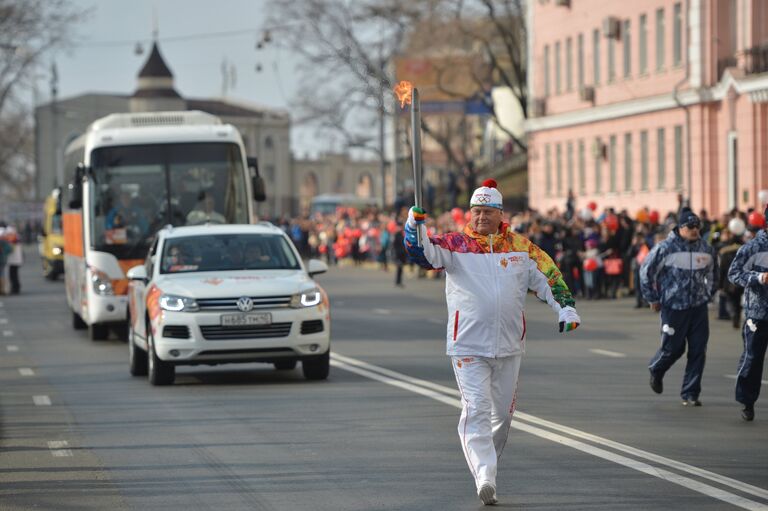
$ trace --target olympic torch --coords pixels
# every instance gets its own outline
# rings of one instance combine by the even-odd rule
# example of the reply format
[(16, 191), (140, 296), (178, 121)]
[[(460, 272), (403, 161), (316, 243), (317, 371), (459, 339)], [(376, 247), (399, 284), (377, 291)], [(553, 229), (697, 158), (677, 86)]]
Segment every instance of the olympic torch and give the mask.
[[(422, 165), (421, 142), (420, 102), (418, 90), (410, 82), (402, 81), (395, 86), (394, 90), (400, 102), (401, 109), (407, 104), (411, 104), (411, 109), (412, 159), (414, 190), (414, 203), (415, 207), (422, 208)], [(420, 246), (422, 243), (420, 229), (417, 229), (417, 241)]]

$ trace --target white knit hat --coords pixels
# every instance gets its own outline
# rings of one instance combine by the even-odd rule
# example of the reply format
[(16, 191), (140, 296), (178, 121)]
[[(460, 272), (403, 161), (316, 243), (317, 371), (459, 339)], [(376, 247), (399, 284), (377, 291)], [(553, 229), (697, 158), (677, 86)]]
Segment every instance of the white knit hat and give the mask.
[(496, 181), (492, 179), (486, 179), (482, 184), (482, 186), (476, 189), (473, 194), (470, 201), (470, 208), (476, 206), (493, 207), (499, 209), (503, 209), (503, 204), (502, 196), (497, 187)]

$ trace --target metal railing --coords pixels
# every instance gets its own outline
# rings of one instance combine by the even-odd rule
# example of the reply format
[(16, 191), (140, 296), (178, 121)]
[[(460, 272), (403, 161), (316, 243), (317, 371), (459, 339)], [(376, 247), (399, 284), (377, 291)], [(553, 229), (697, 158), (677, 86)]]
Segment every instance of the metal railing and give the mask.
[(730, 67), (739, 67), (748, 75), (768, 72), (768, 45), (762, 45), (746, 49), (743, 53), (740, 58), (736, 56), (731, 56), (718, 60), (718, 77), (722, 77), (725, 70)]

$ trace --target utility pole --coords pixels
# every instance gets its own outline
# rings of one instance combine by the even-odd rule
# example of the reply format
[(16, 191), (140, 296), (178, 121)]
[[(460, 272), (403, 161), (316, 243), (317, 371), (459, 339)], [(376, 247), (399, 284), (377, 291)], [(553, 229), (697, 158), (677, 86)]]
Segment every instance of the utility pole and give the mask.
[(64, 185), (63, 171), (60, 160), (60, 145), (58, 129), (58, 107), (57, 103), (58, 85), (58, 74), (55, 62), (51, 63), (51, 77), (50, 81), (51, 95), (52, 131), (52, 141), (51, 145), (53, 152), (53, 157), (52, 161), (54, 176), (54, 185), (55, 187)]
[(381, 203), (382, 211), (386, 206), (386, 169), (385, 136), (385, 91), (386, 91), (384, 79), (386, 71), (385, 66), (386, 63), (383, 57), (383, 41), (379, 46), (379, 67), (380, 71), (379, 84), (379, 141), (380, 163), (381, 195)]

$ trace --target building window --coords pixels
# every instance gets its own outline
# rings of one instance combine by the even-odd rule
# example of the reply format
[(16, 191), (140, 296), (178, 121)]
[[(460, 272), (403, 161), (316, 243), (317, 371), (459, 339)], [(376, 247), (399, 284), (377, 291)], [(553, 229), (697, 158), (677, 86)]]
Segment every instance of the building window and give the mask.
[(544, 69), (544, 96), (547, 97), (550, 95), (550, 50), (549, 45), (544, 45), (544, 61), (543, 65)]
[(639, 37), (639, 74), (643, 75), (643, 74), (647, 73), (647, 16), (644, 14), (639, 17), (638, 39)]
[(615, 39), (612, 37), (608, 39), (608, 54), (607, 58), (608, 60), (607, 64), (608, 68), (607, 73), (607, 80), (609, 83), (614, 81), (615, 77)]
[(675, 176), (675, 188), (680, 191), (683, 187), (683, 127), (679, 125), (674, 127), (674, 154)]
[(633, 183), (632, 182), (633, 169), (632, 160), (632, 133), (626, 133), (624, 139), (624, 190), (628, 192), (632, 190)]
[(681, 64), (682, 56), (682, 7), (680, 2), (674, 4), (673, 11), (673, 65), (677, 66)]
[(600, 85), (600, 32), (597, 28), (593, 32), (593, 65), (594, 81), (594, 85)]
[(658, 189), (662, 190), (666, 187), (665, 180), (665, 166), (666, 162), (665, 139), (665, 128), (657, 128), (657, 159), (658, 181)]
[(602, 142), (599, 137), (594, 140), (594, 148), (593, 152), (595, 168), (595, 193), (597, 194), (601, 193), (602, 185), (601, 165), (603, 156), (602, 157), (603, 151)]
[(573, 59), (572, 50), (573, 52), (572, 43), (572, 38), (570, 36), (566, 40), (566, 52), (565, 56), (566, 64), (566, 91), (572, 91), (573, 87), (572, 78), (572, 57)]
[(547, 196), (551, 196), (552, 192), (552, 180), (551, 157), (551, 151), (550, 144), (545, 144), (545, 187)]
[(562, 146), (559, 142), (556, 146), (556, 192), (559, 197), (562, 192)]
[(573, 143), (568, 141), (567, 146), (567, 163), (567, 189), (570, 193), (574, 188), (574, 163), (573, 156), (574, 158), (573, 149)]
[(643, 192), (648, 190), (648, 132), (644, 130), (640, 132), (640, 164), (641, 162), (640, 188)]
[(609, 192), (614, 193), (617, 191), (616, 185), (617, 175), (617, 153), (616, 155), (617, 147), (617, 139), (615, 135), (611, 135), (609, 139)]
[(577, 76), (579, 90), (583, 88), (585, 83), (584, 68), (584, 39), (583, 34), (579, 34), (577, 42)]
[(630, 26), (630, 21), (625, 19), (623, 26), (622, 35), (623, 43), (623, 76), (626, 78), (631, 75), (631, 49)]
[(272, 137), (268, 136), (264, 138), (264, 145), (265, 149), (269, 149), (270, 150), (274, 148), (274, 145)]
[(584, 194), (586, 191), (586, 165), (585, 144), (583, 140), (579, 140), (578, 145), (578, 163), (579, 185), (580, 194)]
[(555, 43), (554, 63), (555, 67), (554, 71), (555, 75), (555, 93), (560, 94), (562, 89), (561, 88), (561, 44), (559, 41)]
[(665, 63), (665, 32), (664, 9), (661, 8), (656, 11), (656, 70), (658, 71), (663, 70)]

